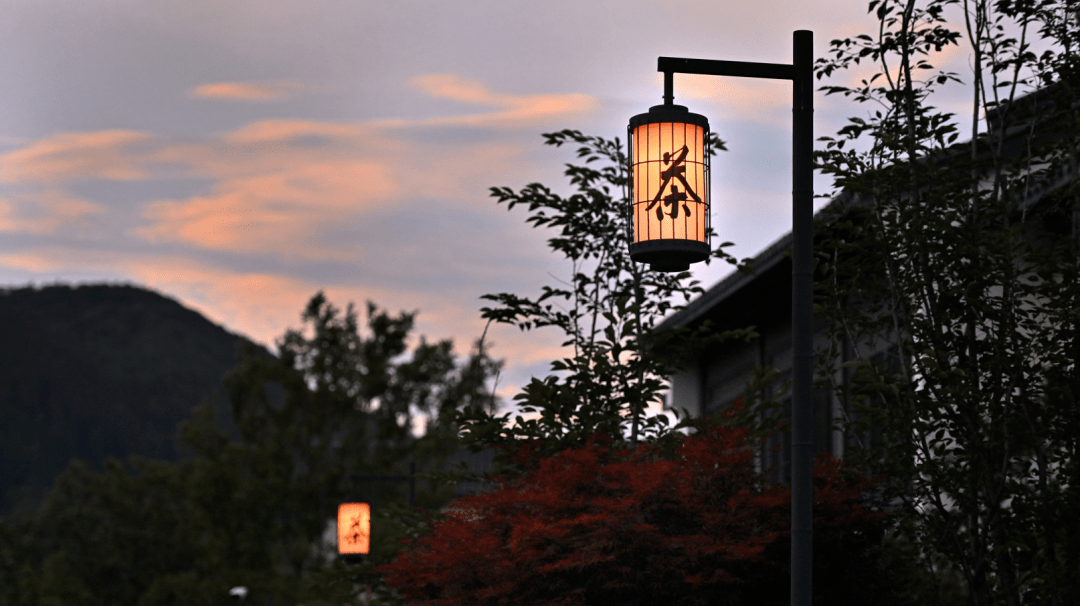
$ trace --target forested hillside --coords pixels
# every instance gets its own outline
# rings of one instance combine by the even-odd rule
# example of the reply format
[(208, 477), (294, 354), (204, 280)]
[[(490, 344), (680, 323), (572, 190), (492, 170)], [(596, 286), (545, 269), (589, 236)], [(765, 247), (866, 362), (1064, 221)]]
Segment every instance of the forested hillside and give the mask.
[(220, 380), (234, 366), (237, 343), (241, 338), (172, 299), (133, 285), (61, 285), (0, 290), (0, 514), (33, 505), (73, 457), (97, 469), (107, 457), (125, 458), (133, 454), (175, 461), (182, 455), (175, 429), (204, 398), (211, 397), (220, 412), (226, 411)]

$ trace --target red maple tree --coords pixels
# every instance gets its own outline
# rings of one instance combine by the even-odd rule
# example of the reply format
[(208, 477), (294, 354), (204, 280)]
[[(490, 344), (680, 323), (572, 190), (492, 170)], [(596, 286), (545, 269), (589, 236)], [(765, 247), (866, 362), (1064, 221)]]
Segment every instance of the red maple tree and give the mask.
[[(529, 471), (489, 492), (456, 499), (448, 516), (419, 539), (411, 540), (395, 561), (377, 569), (408, 603), (429, 606), (532, 604), (576, 606), (618, 604), (784, 604), (788, 603), (790, 493), (787, 487), (766, 484), (753, 468), (753, 447), (747, 445), (745, 429), (703, 424), (695, 435), (682, 437), (674, 458), (664, 455), (658, 444), (642, 444), (632, 449), (615, 447), (610, 437), (597, 433), (585, 445), (539, 461), (529, 461), (530, 444), (522, 444), (514, 458)], [(843, 473), (839, 460), (819, 458), (815, 471), (815, 602), (862, 604), (888, 602), (881, 569), (870, 555), (890, 519), (890, 514), (865, 502), (873, 482), (859, 475)]]

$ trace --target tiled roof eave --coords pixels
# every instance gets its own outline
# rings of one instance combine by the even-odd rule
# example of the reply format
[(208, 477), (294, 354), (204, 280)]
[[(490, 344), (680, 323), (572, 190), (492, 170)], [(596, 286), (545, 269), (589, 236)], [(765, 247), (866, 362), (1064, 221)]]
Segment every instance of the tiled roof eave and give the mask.
[[(666, 318), (655, 329), (660, 330), (683, 327), (693, 324), (722, 302), (754, 281), (758, 277), (774, 267), (787, 257), (792, 244), (792, 235), (789, 231), (753, 258), (751, 265), (755, 274), (746, 274), (736, 271), (725, 278), (697, 298), (689, 302), (685, 307)], [(822, 212), (837, 205), (842, 200), (847, 201), (852, 197), (842, 193), (817, 212)]]

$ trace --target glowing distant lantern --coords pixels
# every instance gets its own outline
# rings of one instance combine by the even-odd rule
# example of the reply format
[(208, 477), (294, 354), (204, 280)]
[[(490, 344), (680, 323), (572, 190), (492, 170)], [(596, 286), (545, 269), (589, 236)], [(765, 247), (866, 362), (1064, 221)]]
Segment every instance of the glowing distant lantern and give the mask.
[(667, 104), (651, 107), (649, 112), (631, 117), (628, 129), (630, 175), (632, 184), (630, 257), (635, 261), (649, 264), (653, 270), (667, 272), (689, 270), (689, 264), (705, 260), (710, 254), (710, 171), (708, 142), (709, 136), (708, 120), (703, 116), (691, 113), (683, 106)]
[(344, 556), (368, 555), (370, 547), (370, 507), (368, 503), (344, 503), (339, 505), (337, 521), (338, 535), (338, 554)]

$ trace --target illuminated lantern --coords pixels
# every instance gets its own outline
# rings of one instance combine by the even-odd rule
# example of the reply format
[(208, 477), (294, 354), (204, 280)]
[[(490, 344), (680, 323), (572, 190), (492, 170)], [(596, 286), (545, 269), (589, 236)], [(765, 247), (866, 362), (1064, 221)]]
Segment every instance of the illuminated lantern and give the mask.
[(344, 503), (339, 505), (337, 520), (338, 536), (338, 552), (340, 556), (356, 556), (368, 554), (370, 549), (370, 507), (368, 503)]
[(710, 156), (708, 147), (709, 121), (703, 116), (688, 112), (686, 107), (670, 104), (651, 107), (649, 112), (631, 117), (628, 130), (631, 189), (630, 211), (631, 215), (630, 256), (636, 262), (648, 263), (654, 271), (671, 272), (689, 270), (689, 264), (706, 260), (710, 254)]

